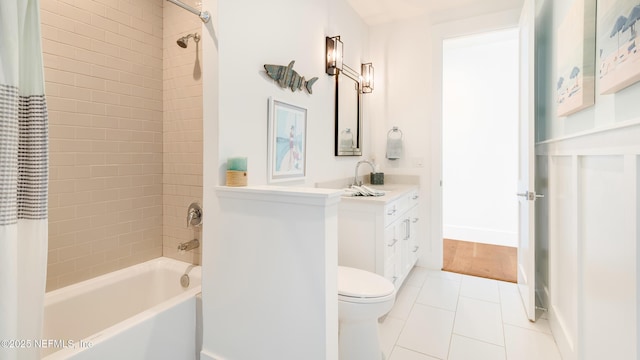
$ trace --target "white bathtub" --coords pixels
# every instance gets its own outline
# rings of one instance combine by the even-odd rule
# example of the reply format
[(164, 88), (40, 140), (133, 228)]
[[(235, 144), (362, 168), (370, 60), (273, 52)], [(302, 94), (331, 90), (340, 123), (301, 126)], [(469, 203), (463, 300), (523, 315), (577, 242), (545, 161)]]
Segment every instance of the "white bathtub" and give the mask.
[[(150, 359), (196, 359), (199, 350), (200, 324), (199, 307), (201, 287), (201, 267), (168, 258), (158, 258), (153, 260), (100, 276), (96, 278), (49, 292), (45, 296), (43, 341), (35, 346), (42, 347), (42, 357), (47, 360), (70, 359), (129, 359), (133, 360)], [(180, 278), (186, 272), (191, 281), (187, 288), (181, 287)]]

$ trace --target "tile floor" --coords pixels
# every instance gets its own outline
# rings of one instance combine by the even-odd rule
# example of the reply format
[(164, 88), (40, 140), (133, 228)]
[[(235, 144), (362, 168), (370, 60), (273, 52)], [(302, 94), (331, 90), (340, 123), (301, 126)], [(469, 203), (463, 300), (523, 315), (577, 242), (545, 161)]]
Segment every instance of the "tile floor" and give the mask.
[(419, 267), (415, 267), (398, 293), (394, 307), (380, 325), (381, 345), (387, 360), (431, 360), (438, 359), (461, 360), (548, 360), (561, 359), (547, 320), (544, 316), (535, 323), (531, 323), (527, 319), (515, 284), (446, 272), (429, 270)]

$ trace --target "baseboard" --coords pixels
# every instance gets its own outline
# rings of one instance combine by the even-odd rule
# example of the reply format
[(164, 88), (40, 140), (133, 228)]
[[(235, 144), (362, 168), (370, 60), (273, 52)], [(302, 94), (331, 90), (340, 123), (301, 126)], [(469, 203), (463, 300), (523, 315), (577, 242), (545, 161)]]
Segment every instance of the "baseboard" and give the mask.
[(517, 247), (517, 232), (511, 232), (499, 230), (469, 227), (450, 225), (445, 224), (443, 227), (443, 238), (457, 240), (468, 241), (486, 244), (505, 246), (513, 247)]
[(200, 360), (227, 360), (222, 357), (214, 355), (203, 349), (200, 353)]
[(552, 304), (549, 308), (549, 322), (553, 336), (560, 352), (561, 358), (565, 360), (578, 360), (577, 351), (575, 344), (568, 331), (567, 330), (562, 317), (555, 307)]

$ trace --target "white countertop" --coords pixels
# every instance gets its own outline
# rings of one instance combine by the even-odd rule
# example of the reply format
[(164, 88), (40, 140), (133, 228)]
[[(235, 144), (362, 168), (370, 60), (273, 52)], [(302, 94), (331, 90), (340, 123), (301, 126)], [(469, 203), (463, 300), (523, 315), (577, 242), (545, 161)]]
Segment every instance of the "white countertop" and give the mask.
[(377, 185), (365, 184), (365, 185), (374, 189), (379, 190), (385, 191), (385, 195), (381, 196), (341, 196), (342, 201), (349, 202), (358, 202), (381, 203), (386, 203), (400, 197), (410, 191), (418, 189), (418, 185), (412, 184), (393, 184)]

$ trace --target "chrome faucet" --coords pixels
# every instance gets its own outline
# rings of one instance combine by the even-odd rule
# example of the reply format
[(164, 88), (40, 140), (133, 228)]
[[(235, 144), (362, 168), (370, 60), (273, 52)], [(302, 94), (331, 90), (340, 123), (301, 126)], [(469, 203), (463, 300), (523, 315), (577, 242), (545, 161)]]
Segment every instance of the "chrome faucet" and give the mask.
[(194, 203), (190, 204), (189, 209), (188, 207), (187, 222), (187, 228), (191, 226), (195, 226), (193, 227), (200, 226), (202, 223), (202, 209), (199, 204), (194, 202)]
[(355, 173), (354, 180), (352, 185), (356, 185), (357, 186), (362, 185), (362, 182), (358, 182), (358, 170), (360, 165), (364, 163), (365, 163), (371, 166), (372, 172), (376, 172), (374, 164), (371, 161), (367, 160), (360, 160), (362, 161), (358, 161), (355, 168)]
[(180, 243), (178, 246), (178, 251), (187, 251), (192, 250), (199, 247), (200, 245), (199, 241), (198, 239), (194, 239), (188, 242)]

